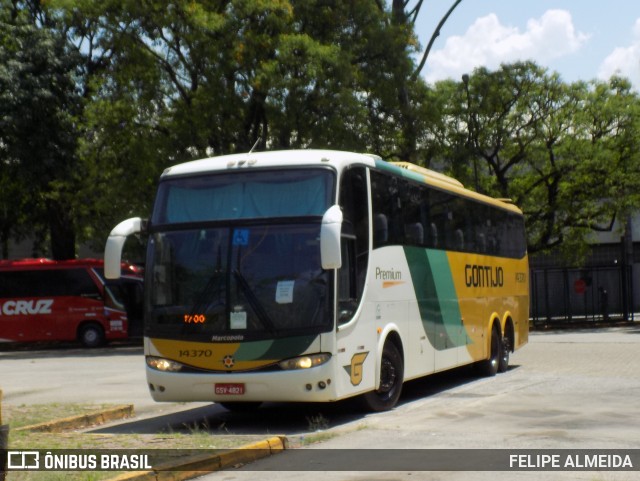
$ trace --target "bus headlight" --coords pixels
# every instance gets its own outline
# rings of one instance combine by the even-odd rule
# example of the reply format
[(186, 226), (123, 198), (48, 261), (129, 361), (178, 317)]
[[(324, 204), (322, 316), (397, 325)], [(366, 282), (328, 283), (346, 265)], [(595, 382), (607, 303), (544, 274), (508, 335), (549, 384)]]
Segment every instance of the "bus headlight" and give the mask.
[(287, 370), (306, 369), (318, 366), (328, 362), (332, 355), (325, 353), (320, 354), (315, 354), (302, 356), (286, 360), (279, 362), (280, 369)]
[(151, 356), (147, 356), (146, 359), (147, 366), (151, 367), (150, 368), (165, 372), (177, 372), (182, 369), (183, 365), (177, 362), (168, 359)]

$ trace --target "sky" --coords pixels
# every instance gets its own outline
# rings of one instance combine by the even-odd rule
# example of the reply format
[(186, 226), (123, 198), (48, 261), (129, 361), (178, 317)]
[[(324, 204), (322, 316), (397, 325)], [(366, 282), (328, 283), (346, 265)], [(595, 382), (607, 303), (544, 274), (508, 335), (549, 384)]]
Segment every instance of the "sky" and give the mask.
[[(431, 50), (422, 74), (429, 83), (448, 78), (459, 80), (464, 73), (470, 74), (475, 67), (483, 66), (495, 71), (501, 64), (530, 59), (553, 72), (558, 72), (565, 82), (586, 81), (595, 79), (606, 80), (615, 74), (627, 77), (640, 92), (640, 1), (631, 0), (462, 0), (444, 25)], [(455, 0), (424, 0), (415, 28), (421, 44), (424, 49), (442, 17), (453, 4)]]

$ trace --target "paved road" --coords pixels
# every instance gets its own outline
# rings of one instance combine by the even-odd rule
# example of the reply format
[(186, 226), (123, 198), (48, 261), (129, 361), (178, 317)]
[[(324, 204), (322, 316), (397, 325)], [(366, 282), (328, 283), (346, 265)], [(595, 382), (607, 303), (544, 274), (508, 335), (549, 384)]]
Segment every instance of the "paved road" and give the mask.
[(49, 349), (33, 351), (24, 350), (0, 352), (0, 387), (4, 392), (4, 402), (12, 404), (37, 404), (49, 402), (76, 402), (135, 403), (141, 406), (149, 405), (144, 378), (142, 348), (137, 347), (88, 349), (50, 347)]
[[(357, 412), (349, 402), (326, 405), (295, 405), (269, 404), (255, 414), (231, 415), (218, 406), (156, 404), (150, 399), (145, 385), (142, 355), (138, 348), (0, 353), (0, 389), (5, 390), (5, 402), (13, 404), (52, 402), (93, 402), (134, 403), (137, 412), (154, 418), (130, 421), (105, 428), (103, 432), (149, 432), (189, 424), (208, 426), (213, 434), (286, 434), (295, 440), (317, 436), (309, 431), (317, 427), (324, 428), (321, 435), (331, 438), (312, 449), (466, 448), (541, 449), (640, 449), (640, 326), (595, 331), (531, 333), (530, 344), (512, 356), (512, 370), (491, 379), (477, 378), (469, 368), (408, 383), (400, 405), (392, 412), (366, 415)], [(406, 472), (284, 472), (276, 474), (279, 480), (411, 480), (540, 480), (628, 481), (640, 479), (640, 472), (534, 472), (487, 473), (410, 471)], [(207, 476), (206, 480), (240, 481), (273, 478), (273, 472), (231, 470)], [(277, 469), (287, 462), (287, 453), (257, 463), (252, 468)]]
[[(639, 449), (640, 444), (640, 327), (566, 333), (532, 333), (530, 344), (512, 356), (512, 370), (493, 379), (464, 378), (464, 374), (456, 373), (461, 379), (448, 386), (441, 376), (435, 380), (445, 387), (422, 397), (415, 394), (427, 389), (430, 379), (408, 386), (408, 398), (392, 412), (367, 416), (334, 429), (343, 434), (314, 447), (318, 449), (381, 448), (477, 449), (482, 448), (525, 449)], [(278, 481), (299, 480), (378, 480), (383, 481), (408, 480), (541, 480), (628, 481), (640, 479), (640, 472), (491, 472), (481, 473), (459, 472), (281, 472), (277, 473)], [(267, 479), (275, 473), (234, 470), (209, 475), (201, 479), (232, 481)], [(286, 453), (258, 463), (251, 468), (279, 469), (287, 463)]]

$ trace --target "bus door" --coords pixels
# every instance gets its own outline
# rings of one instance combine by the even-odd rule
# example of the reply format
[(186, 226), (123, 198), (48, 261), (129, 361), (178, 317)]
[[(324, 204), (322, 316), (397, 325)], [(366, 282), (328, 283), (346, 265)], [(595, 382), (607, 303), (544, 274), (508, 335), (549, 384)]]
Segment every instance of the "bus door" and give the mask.
[(107, 282), (105, 286), (105, 307), (116, 310), (126, 312), (128, 328), (128, 335), (131, 337), (141, 337), (143, 334), (143, 284), (141, 279), (128, 278), (123, 276), (119, 280)]
[(97, 283), (87, 268), (60, 269), (44, 270), (38, 273), (42, 283), (42, 292), (55, 296), (55, 306), (51, 321), (55, 322), (56, 335), (50, 336), (51, 339), (67, 340), (76, 338), (78, 326), (81, 321), (94, 321), (102, 326), (104, 319), (104, 300)]
[[(339, 203), (343, 212), (342, 239), (342, 265), (337, 274), (338, 290), (338, 302), (337, 323), (339, 327), (352, 321), (363, 298), (363, 294), (369, 260), (369, 206), (366, 169), (362, 167), (354, 167), (344, 172), (341, 179)], [(375, 338), (366, 340), (361, 336), (375, 332), (366, 324), (366, 318), (356, 324), (352, 324), (347, 330), (338, 333), (339, 362), (341, 366), (347, 366), (349, 374), (347, 378), (340, 376), (341, 389), (348, 390), (359, 389), (363, 379), (361, 367), (368, 356), (359, 346), (365, 345), (367, 349), (374, 349)], [(375, 364), (375, 356), (371, 355), (369, 361), (371, 365)], [(368, 374), (373, 377), (373, 369)]]

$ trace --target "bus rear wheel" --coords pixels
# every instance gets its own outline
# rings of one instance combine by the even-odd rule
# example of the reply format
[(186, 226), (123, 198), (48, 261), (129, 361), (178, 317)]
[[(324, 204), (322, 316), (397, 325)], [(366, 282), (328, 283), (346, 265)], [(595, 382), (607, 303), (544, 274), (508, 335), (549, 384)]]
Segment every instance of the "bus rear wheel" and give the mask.
[(390, 410), (395, 406), (400, 396), (402, 390), (404, 369), (403, 359), (401, 353), (393, 342), (386, 342), (382, 354), (380, 372), (380, 381), (378, 389), (364, 394), (361, 398), (364, 406), (367, 410), (378, 412)]
[(509, 337), (505, 336), (506, 337), (502, 337), (501, 353), (498, 366), (498, 373), (505, 373), (508, 369), (510, 357), (510, 352), (511, 350)]

